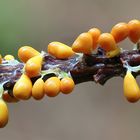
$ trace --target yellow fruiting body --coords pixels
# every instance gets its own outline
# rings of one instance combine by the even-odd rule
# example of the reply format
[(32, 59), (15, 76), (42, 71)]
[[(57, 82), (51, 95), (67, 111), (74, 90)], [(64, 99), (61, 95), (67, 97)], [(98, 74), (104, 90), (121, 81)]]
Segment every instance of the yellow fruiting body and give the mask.
[(64, 94), (68, 94), (72, 92), (75, 86), (73, 79), (69, 77), (64, 77), (66, 78), (61, 79), (60, 86), (60, 91)]
[(132, 20), (128, 22), (129, 32), (129, 38), (133, 43), (137, 43), (140, 39), (140, 21), (135, 19), (133, 20)]
[(92, 48), (94, 51), (97, 47), (98, 41), (99, 35), (100, 37), (101, 31), (97, 28), (93, 28), (89, 30), (88, 33), (90, 33), (92, 35), (92, 39), (93, 45), (92, 43)]
[(117, 45), (113, 36), (109, 33), (102, 33), (99, 38), (98, 41), (99, 44), (101, 48), (103, 48), (106, 52), (111, 51), (117, 49)]
[(71, 47), (68, 46), (62, 43), (58, 42), (53, 42), (49, 43), (47, 50), (49, 54), (53, 55), (54, 56), (59, 59), (66, 59), (74, 55), (75, 54)]
[(24, 47), (20, 47), (18, 51), (18, 56), (21, 61), (25, 63), (31, 58), (35, 56), (40, 54), (38, 51), (33, 48), (29, 46), (22, 46)]
[(84, 33), (80, 34), (74, 42), (72, 46), (72, 50), (75, 52), (79, 53), (90, 54), (92, 53), (93, 44), (92, 35), (89, 33)]
[(19, 101), (19, 100), (14, 97), (11, 97), (8, 92), (9, 91), (4, 91), (3, 96), (2, 94), (2, 98), (5, 102), (10, 103), (15, 103)]
[(43, 82), (42, 78), (40, 78), (36, 80), (32, 88), (32, 97), (37, 100), (39, 100), (43, 98), (45, 94), (44, 89), (44, 80)]
[(15, 59), (13, 55), (5, 55), (4, 58), (6, 60), (14, 60)]
[(124, 95), (128, 101), (133, 103), (134, 102), (138, 101), (140, 98), (140, 90), (136, 80), (133, 76), (130, 71), (127, 71), (127, 72), (124, 78), (124, 86), (123, 84), (124, 88)]
[(60, 81), (58, 77), (52, 77), (50, 78), (45, 81), (44, 87), (45, 93), (45, 94), (50, 97), (54, 97), (57, 96), (60, 92)]
[(22, 75), (19, 80), (15, 83), (13, 90), (13, 94), (15, 98), (22, 100), (26, 100), (30, 98), (31, 96), (32, 87), (32, 83), (30, 79), (27, 75), (23, 74)]
[(0, 64), (2, 64), (2, 56), (0, 54)]
[(25, 67), (25, 71), (27, 75), (31, 78), (31, 77), (35, 77), (40, 75), (42, 64), (43, 59), (42, 55), (39, 55), (35, 56), (31, 58), (26, 62)]
[(8, 108), (5, 102), (1, 99), (0, 100), (0, 128), (1, 128), (5, 127), (8, 122), (9, 115)]
[(111, 33), (113, 36), (116, 42), (117, 43), (118, 43), (128, 37), (129, 33), (129, 31), (128, 24), (123, 22), (122, 22), (120, 23), (119, 23), (114, 26), (113, 27), (111, 31)]

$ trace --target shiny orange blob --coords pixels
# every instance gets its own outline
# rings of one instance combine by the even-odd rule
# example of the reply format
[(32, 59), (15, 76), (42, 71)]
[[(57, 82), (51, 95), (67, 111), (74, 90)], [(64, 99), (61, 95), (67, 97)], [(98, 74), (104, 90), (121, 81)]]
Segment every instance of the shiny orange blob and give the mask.
[(111, 33), (113, 36), (116, 42), (117, 43), (118, 43), (128, 37), (129, 33), (129, 31), (128, 24), (127, 24), (123, 22), (117, 24), (112, 28)]
[(135, 19), (130, 21), (129, 21), (128, 25), (129, 29), (129, 36), (130, 40), (134, 43), (137, 43), (140, 39), (140, 21)]
[(18, 52), (18, 56), (21, 61), (25, 63), (26, 63), (26, 61), (35, 56), (40, 54), (38, 51), (33, 48), (29, 46), (24, 46), (20, 48), (19, 48)]
[(50, 97), (54, 97), (57, 96), (60, 92), (60, 81), (58, 77), (52, 77), (50, 78), (45, 81), (44, 87), (45, 93), (45, 94)]
[(72, 92), (75, 86), (73, 79), (69, 78), (70, 77), (66, 77), (62, 79), (60, 83), (60, 89), (62, 93), (67, 94), (68, 94)]
[(108, 52), (108, 51), (112, 51), (116, 49), (117, 49), (117, 45), (113, 36), (109, 33), (102, 33), (99, 38), (98, 41), (100, 47), (104, 49), (104, 50)]
[(58, 42), (51, 42), (48, 46), (48, 53), (54, 56), (59, 59), (68, 59), (68, 58), (73, 56), (75, 54), (71, 47), (68, 46), (62, 43)]
[(27, 75), (31, 78), (31, 77), (35, 77), (40, 75), (42, 64), (43, 59), (42, 55), (39, 55), (35, 56), (31, 58), (26, 62), (25, 67), (25, 71)]
[(80, 34), (74, 42), (72, 46), (72, 50), (75, 52), (79, 53), (90, 54), (92, 53), (93, 44), (92, 35), (89, 33), (84, 33)]
[(90, 33), (92, 36), (92, 48), (94, 51), (97, 47), (98, 39), (101, 33), (101, 31), (97, 28), (93, 28), (89, 30), (88, 33)]

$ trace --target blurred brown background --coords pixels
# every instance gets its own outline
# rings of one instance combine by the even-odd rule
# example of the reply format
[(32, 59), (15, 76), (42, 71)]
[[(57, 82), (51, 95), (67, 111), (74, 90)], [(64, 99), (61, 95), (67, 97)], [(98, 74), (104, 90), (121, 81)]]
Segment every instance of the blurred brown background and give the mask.
[[(3, 140), (67, 140), (130, 140), (140, 140), (140, 103), (132, 104), (128, 103), (123, 96), (123, 80), (120, 78), (114, 78), (110, 80), (103, 86), (90, 82), (77, 85), (73, 93), (66, 96), (61, 94), (55, 98), (45, 98), (41, 101), (37, 102), (32, 99), (28, 101), (22, 101), (16, 104), (8, 104), (10, 112), (10, 119), (8, 124), (4, 129), (0, 129), (0, 139)], [(127, 22), (133, 18), (140, 19), (140, 7), (139, 9), (140, 1), (138, 0), (86, 0), (56, 0), (14, 0), (10, 1), (6, 0), (0, 0), (0, 53), (3, 55), (11, 53), (16, 56), (17, 50), (20, 46), (26, 45), (30, 45), (39, 50), (46, 50), (47, 44), (52, 41), (59, 41), (71, 45), (76, 37), (82, 32), (86, 31), (92, 27), (98, 27), (104, 32), (109, 32), (113, 25), (121, 21)], [(126, 48), (131, 48), (132, 43), (127, 40), (119, 46)]]

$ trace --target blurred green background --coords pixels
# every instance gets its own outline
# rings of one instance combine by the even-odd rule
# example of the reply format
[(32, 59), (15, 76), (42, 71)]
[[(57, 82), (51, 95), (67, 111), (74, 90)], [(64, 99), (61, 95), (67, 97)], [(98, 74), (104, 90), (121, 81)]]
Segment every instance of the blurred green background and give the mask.
[[(37, 102), (32, 99), (28, 101), (22, 101), (16, 104), (8, 104), (10, 115), (9, 123), (4, 129), (0, 129), (0, 140), (18, 140), (16, 139), (24, 140), (45, 140), (102, 140), (140, 140), (140, 126), (139, 122), (140, 118), (140, 103), (131, 104), (126, 101), (123, 95), (123, 80), (120, 78), (113, 78), (107, 82), (104, 86), (101, 86), (92, 82), (88, 82), (77, 85), (75, 89), (71, 95), (65, 96), (61, 94), (54, 99), (45, 97), (42, 101)], [(140, 19), (140, 1), (138, 0), (86, 0), (56, 0), (0, 0), (0, 52), (3, 56), (6, 54), (12, 54), (17, 56), (17, 51), (20, 46), (30, 45), (39, 50), (46, 50), (48, 43), (52, 41), (59, 41), (71, 45), (76, 37), (82, 32), (88, 31), (91, 27), (98, 27), (104, 32), (109, 32), (113, 25), (122, 21), (127, 22), (133, 18)], [(123, 43), (119, 44), (122, 47), (131, 49), (132, 43), (126, 39)]]

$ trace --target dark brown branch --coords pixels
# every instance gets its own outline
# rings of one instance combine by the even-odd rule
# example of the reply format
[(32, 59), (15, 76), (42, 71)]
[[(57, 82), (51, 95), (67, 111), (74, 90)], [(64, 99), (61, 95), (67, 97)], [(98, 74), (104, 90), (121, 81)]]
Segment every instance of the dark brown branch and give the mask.
[[(102, 86), (109, 79), (115, 76), (119, 76), (123, 77), (124, 76), (126, 72), (126, 68), (123, 67), (123, 63), (124, 61), (128, 62), (128, 64), (132, 66), (136, 66), (140, 65), (140, 51), (138, 50), (124, 51), (119, 55), (115, 57), (111, 58), (107, 58), (104, 53), (104, 51), (99, 48), (96, 54), (90, 55), (84, 55), (80, 58), (79, 55), (75, 55), (75, 56), (69, 59), (65, 60), (59, 60), (47, 54), (44, 55), (44, 62), (42, 66), (42, 70), (47, 70), (50, 68), (59, 68), (63, 71), (70, 73), (76, 84), (83, 82), (90, 81), (95, 81), (96, 83), (100, 83)], [(12, 89), (16, 81), (18, 80), (22, 73), (22, 70), (24, 65), (23, 63), (19, 63), (15, 65), (0, 65), (0, 83), (5, 82), (4, 87), (4, 89), (8, 90)], [(138, 73), (133, 73), (136, 77), (140, 72), (136, 72)], [(31, 80), (34, 81), (39, 77), (36, 77)], [(44, 80), (45, 80), (49, 77), (45, 75)]]

